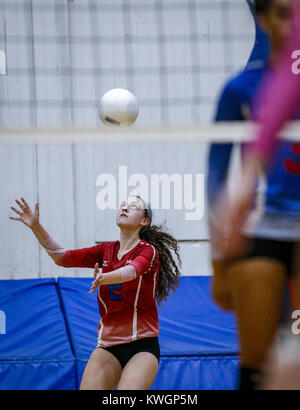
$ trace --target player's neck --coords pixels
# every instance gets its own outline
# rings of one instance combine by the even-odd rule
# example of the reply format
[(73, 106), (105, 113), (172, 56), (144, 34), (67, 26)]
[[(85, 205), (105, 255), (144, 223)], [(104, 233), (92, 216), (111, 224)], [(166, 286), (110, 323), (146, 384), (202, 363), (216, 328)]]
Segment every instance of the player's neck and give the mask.
[(136, 246), (138, 244), (140, 240), (139, 235), (139, 231), (136, 230), (132, 231), (126, 230), (122, 230), (120, 234), (120, 249), (118, 249), (122, 252), (130, 250)]

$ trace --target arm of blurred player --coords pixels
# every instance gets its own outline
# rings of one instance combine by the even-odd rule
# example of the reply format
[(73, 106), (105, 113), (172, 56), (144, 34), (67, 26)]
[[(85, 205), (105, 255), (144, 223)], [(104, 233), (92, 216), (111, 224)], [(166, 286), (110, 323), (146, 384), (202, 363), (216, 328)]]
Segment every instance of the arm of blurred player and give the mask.
[(300, 1), (296, 0), (294, 4), (294, 16), (293, 29), (288, 42), (282, 53), (278, 58), (278, 62), (273, 76), (271, 76), (267, 84), (265, 91), (260, 98), (263, 98), (264, 103), (267, 108), (258, 122), (258, 131), (257, 138), (251, 147), (250, 151), (254, 156), (259, 157), (264, 165), (268, 162), (275, 150), (278, 142), (277, 135), (287, 121), (292, 119), (297, 110), (300, 106), (300, 73), (295, 72), (294, 65), (298, 62), (294, 60), (298, 55), (300, 48)]
[[(221, 252), (222, 244), (225, 240), (222, 219), (218, 205), (221, 197), (225, 197), (227, 177), (233, 145), (234, 144), (211, 144), (208, 157), (208, 176), (206, 181), (209, 207), (209, 224), (211, 243), (211, 254), (213, 271), (212, 286), (212, 294), (215, 301), (220, 307), (226, 310), (232, 310), (232, 304), (225, 272), (225, 261)], [(229, 81), (224, 88), (219, 99), (216, 116), (216, 121), (236, 121), (243, 119), (239, 95), (239, 91), (236, 86), (234, 81)]]

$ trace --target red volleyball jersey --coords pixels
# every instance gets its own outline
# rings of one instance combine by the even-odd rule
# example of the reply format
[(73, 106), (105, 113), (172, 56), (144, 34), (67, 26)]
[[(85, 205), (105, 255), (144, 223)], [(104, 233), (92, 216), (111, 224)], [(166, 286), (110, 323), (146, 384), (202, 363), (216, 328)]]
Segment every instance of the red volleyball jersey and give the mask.
[(154, 246), (142, 239), (133, 249), (128, 252), (118, 261), (117, 255), (120, 247), (120, 241), (104, 243), (88, 248), (66, 251), (62, 259), (61, 265), (65, 267), (88, 267), (93, 268), (97, 262), (102, 269), (102, 273), (105, 274), (128, 264), (133, 265), (136, 270), (136, 278), (130, 281), (111, 285), (101, 285), (98, 289), (98, 293), (97, 298), (101, 319), (98, 326), (98, 346), (108, 347), (118, 344), (131, 342), (141, 338), (158, 336), (159, 332), (158, 315), (155, 297), (159, 272), (159, 257), (158, 252)]

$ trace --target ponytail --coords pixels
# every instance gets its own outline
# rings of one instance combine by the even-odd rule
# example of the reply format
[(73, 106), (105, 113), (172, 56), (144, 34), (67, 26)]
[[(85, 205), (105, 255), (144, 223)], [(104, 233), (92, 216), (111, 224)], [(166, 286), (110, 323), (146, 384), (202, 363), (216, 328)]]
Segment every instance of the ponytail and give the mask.
[(140, 232), (140, 238), (152, 244), (157, 250), (159, 254), (160, 268), (156, 293), (156, 300), (159, 306), (160, 306), (163, 301), (179, 287), (181, 273), (172, 255), (171, 250), (176, 254), (180, 268), (182, 264), (179, 251), (178, 241), (171, 235), (165, 231), (167, 229), (162, 225), (150, 225), (142, 228)]

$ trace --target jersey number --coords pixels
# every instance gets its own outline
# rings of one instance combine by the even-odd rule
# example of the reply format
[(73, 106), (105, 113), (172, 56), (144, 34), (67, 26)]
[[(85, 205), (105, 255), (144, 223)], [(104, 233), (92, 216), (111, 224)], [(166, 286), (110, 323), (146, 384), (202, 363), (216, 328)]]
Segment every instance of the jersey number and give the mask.
[(117, 294), (113, 291), (122, 289), (122, 284), (112, 284), (108, 286), (110, 294), (110, 299), (113, 300), (121, 301), (122, 300), (122, 296), (121, 294)]
[(287, 172), (291, 174), (298, 175), (300, 175), (300, 143), (295, 143), (294, 145), (293, 143), (291, 148), (293, 153), (298, 156), (298, 160), (296, 161), (290, 158), (285, 160), (284, 163), (284, 167)]

